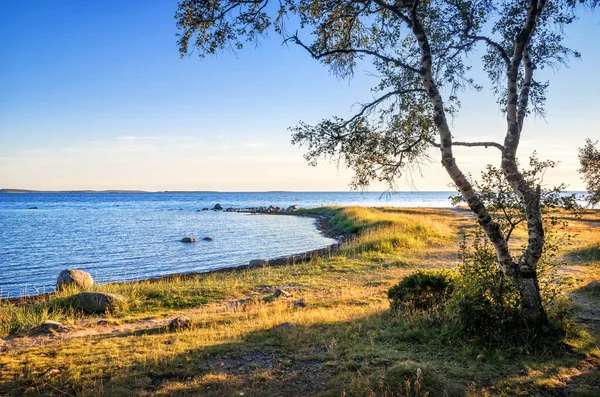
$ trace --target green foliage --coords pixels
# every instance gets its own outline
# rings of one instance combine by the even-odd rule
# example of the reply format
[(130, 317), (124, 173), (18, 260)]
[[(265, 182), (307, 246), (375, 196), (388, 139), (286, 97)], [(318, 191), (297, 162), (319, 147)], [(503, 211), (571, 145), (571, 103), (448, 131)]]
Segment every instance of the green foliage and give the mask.
[(486, 344), (498, 344), (507, 340), (514, 340), (524, 325), (520, 316), (521, 305), (519, 292), (499, 269), (494, 249), (490, 242), (477, 234), (472, 246), (468, 247), (465, 239), (461, 245), (461, 263), (458, 270), (459, 274), (455, 293), (449, 302), (447, 308), (449, 315), (457, 321), (465, 337), (474, 339)]
[[(574, 22), (576, 7), (582, 3), (594, 8), (599, 1), (550, 0), (527, 3), (521, 0), (496, 1), (490, 0), (371, 1), (281, 0), (276, 7), (266, 0), (247, 1), (241, 0), (184, 0), (179, 3), (175, 17), (180, 33), (178, 43), (181, 56), (197, 51), (200, 57), (228, 50), (234, 52), (248, 45), (254, 46), (273, 30), (284, 42), (295, 44), (310, 56), (330, 69), (335, 76), (345, 79), (350, 78), (366, 63), (372, 65), (365, 69), (380, 78), (373, 88), (373, 98), (362, 104), (356, 114), (348, 118), (331, 117), (314, 124), (300, 123), (294, 129), (293, 143), (306, 146), (306, 160), (314, 166), (322, 159), (335, 159), (354, 171), (353, 187), (364, 187), (374, 180), (383, 181), (393, 186), (394, 180), (407, 170), (418, 168), (428, 156), (427, 152), (438, 132), (436, 114), (441, 103), (444, 113), (455, 114), (460, 106), (459, 94), (467, 88), (479, 90), (483, 87), (470, 75), (471, 68), (483, 66), (500, 107), (504, 110), (516, 93), (510, 93), (504, 79), (511, 68), (521, 91), (526, 94), (532, 109), (524, 109), (524, 115), (534, 111), (542, 113), (548, 83), (525, 84), (525, 69), (520, 52), (512, 62), (510, 58), (522, 40), (527, 37), (527, 53), (534, 70), (565, 65), (571, 57), (580, 57), (579, 53), (565, 46), (562, 28)], [(431, 62), (432, 84), (436, 89), (425, 90), (422, 69), (427, 62)], [(532, 27), (527, 23), (530, 6), (539, 12)], [(424, 60), (419, 37), (427, 40), (426, 48), (429, 53)], [(486, 45), (480, 61), (474, 60), (479, 50), (479, 43)], [(445, 93), (436, 105), (438, 92)]]
[(579, 159), (581, 167), (578, 171), (582, 174), (582, 178), (586, 183), (586, 189), (589, 194), (586, 198), (587, 201), (590, 206), (594, 206), (600, 202), (600, 150), (596, 148), (598, 141), (593, 141), (587, 138), (585, 146), (579, 149)]
[[(473, 186), (479, 193), (480, 198), (499, 225), (508, 242), (515, 229), (526, 221), (525, 207), (523, 199), (518, 195), (506, 179), (502, 169), (488, 164), (485, 170), (481, 172), (480, 179), (472, 182)], [(561, 208), (573, 213), (577, 216), (582, 208), (578, 203), (576, 194), (566, 194), (567, 185), (563, 184), (549, 188), (540, 188), (540, 207), (546, 227), (560, 225), (565, 228), (565, 223), (561, 221), (554, 209)], [(543, 185), (543, 177), (548, 170), (557, 167), (559, 162), (551, 160), (539, 160), (535, 151), (529, 159), (529, 168), (520, 171), (524, 178), (532, 188)], [(460, 193), (451, 197), (451, 201), (455, 206), (465, 201)]]
[[(527, 345), (540, 336), (537, 331), (528, 329), (521, 315), (521, 297), (518, 290), (499, 269), (495, 252), (491, 243), (478, 232), (474, 238), (473, 242), (469, 247), (465, 237), (461, 245), (460, 257), (461, 261), (458, 270), (455, 292), (446, 307), (448, 316), (457, 322), (465, 338), (492, 346), (517, 345)], [(538, 264), (537, 275), (544, 306), (547, 312), (552, 329), (558, 333), (567, 325), (569, 304), (563, 292), (567, 282), (558, 273), (559, 262), (556, 253), (558, 246), (556, 236), (550, 235), (546, 240), (545, 255)]]
[(391, 308), (393, 311), (404, 310), (436, 310), (442, 307), (454, 291), (454, 273), (447, 271), (419, 271), (402, 279), (399, 283), (388, 290), (388, 297), (391, 301)]

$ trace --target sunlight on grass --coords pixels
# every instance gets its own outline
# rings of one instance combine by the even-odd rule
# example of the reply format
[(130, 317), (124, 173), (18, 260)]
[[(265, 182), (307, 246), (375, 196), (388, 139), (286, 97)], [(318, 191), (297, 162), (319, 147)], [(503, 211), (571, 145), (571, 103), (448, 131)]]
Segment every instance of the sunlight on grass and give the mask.
[[(126, 311), (107, 316), (110, 324), (106, 332), (0, 354), (0, 395), (162, 396), (179, 395), (275, 395), (293, 384), (297, 391), (329, 390), (322, 395), (370, 396), (414, 395), (416, 385), (433, 395), (466, 396), (531, 395), (542, 389), (559, 391), (575, 378), (596, 376), (592, 368), (600, 366), (597, 336), (592, 331), (576, 330), (562, 339), (564, 346), (537, 353), (491, 349), (461, 342), (452, 324), (437, 324), (435, 318), (391, 314), (386, 291), (404, 277), (422, 269), (454, 267), (461, 230), (472, 231), (473, 220), (451, 210), (370, 208), (318, 208), (317, 213), (330, 216), (339, 229), (358, 232), (359, 238), (344, 246), (339, 253), (285, 266), (139, 282), (96, 285), (91, 289), (121, 294), (130, 302)], [(79, 331), (87, 329), (81, 321), (95, 321), (88, 316), (75, 311), (67, 304), (71, 289), (31, 304), (0, 302), (0, 335), (15, 335), (26, 344), (29, 329), (48, 319), (64, 322)], [(600, 273), (597, 259), (571, 266), (578, 287), (592, 300)], [(598, 236), (588, 223), (597, 215), (589, 214), (587, 219), (571, 221), (584, 242), (576, 241), (576, 248), (595, 246)], [(168, 332), (168, 319), (180, 313), (192, 317), (192, 330)], [(127, 331), (127, 325), (148, 317), (157, 322), (154, 327)], [(292, 296), (268, 300), (276, 287), (287, 290)], [(54, 368), (59, 372), (51, 377), (45, 375)], [(569, 256), (569, 247), (564, 247), (562, 254)], [(476, 359), (483, 352), (485, 360)]]

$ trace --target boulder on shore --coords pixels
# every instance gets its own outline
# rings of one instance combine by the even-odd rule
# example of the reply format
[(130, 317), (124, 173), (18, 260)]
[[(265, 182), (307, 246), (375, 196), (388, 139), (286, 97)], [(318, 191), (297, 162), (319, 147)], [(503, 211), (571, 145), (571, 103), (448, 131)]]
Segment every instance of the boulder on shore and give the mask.
[(219, 204), (217, 203), (212, 209), (212, 210), (217, 211), (223, 210), (223, 207)]
[(249, 261), (249, 268), (253, 268), (260, 267), (267, 265), (268, 262), (269, 261), (260, 259), (257, 259)]
[(286, 211), (291, 212), (298, 210), (298, 205), (292, 205), (288, 207)]
[(69, 287), (74, 286), (81, 289), (85, 289), (91, 287), (94, 283), (93, 279), (90, 274), (84, 271), (78, 270), (67, 269), (60, 272), (56, 284), (56, 289), (59, 291), (65, 288)]
[(125, 306), (126, 302), (125, 298), (120, 295), (101, 292), (81, 292), (81, 293), (71, 296), (70, 299), (73, 306), (89, 314), (103, 314), (109, 312), (113, 313), (121, 309)]
[(180, 240), (183, 243), (191, 243), (196, 242), (196, 239), (192, 237), (185, 237)]

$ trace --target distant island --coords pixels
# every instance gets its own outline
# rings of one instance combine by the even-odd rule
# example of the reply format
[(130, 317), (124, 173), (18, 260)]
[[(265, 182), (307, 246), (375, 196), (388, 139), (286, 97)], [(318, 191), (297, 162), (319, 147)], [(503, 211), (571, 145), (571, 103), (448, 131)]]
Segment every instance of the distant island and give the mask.
[(60, 190), (56, 191), (44, 190), (39, 190), (17, 189), (0, 189), (0, 193), (148, 193), (147, 191), (137, 190)]

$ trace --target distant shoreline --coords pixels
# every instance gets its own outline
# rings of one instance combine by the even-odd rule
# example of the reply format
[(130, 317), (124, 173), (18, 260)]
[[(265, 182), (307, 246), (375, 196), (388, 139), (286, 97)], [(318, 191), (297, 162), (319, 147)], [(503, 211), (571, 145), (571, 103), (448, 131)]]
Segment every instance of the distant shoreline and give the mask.
[[(85, 189), (83, 190), (43, 190), (21, 189), (4, 188), (0, 189), (0, 193), (10, 194), (45, 193), (55, 194), (58, 193), (88, 193), (92, 194), (97, 193), (150, 193), (154, 194), (161, 193), (360, 193), (362, 192), (350, 191), (285, 191), (281, 190), (259, 191), (225, 191), (203, 190), (170, 190), (154, 191), (118, 189), (98, 190)], [(396, 191), (391, 194), (398, 193), (420, 194), (424, 193), (456, 193), (450, 190), (446, 191), (436, 191), (438, 190), (428, 191), (425, 190), (421, 191)], [(370, 191), (367, 193), (376, 193), (383, 194), (383, 191)]]

